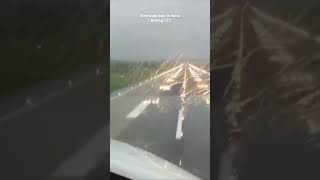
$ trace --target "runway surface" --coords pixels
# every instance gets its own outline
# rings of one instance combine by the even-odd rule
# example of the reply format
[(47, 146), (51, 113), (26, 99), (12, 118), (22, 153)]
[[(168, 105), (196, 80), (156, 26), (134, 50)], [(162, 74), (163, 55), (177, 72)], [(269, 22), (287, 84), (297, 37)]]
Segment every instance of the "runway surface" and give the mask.
[(197, 176), (204, 179), (210, 179), (210, 73), (201, 68), (188, 63), (181, 63), (170, 69), (154, 76), (136, 85), (112, 94), (110, 100), (110, 132), (111, 138), (118, 140), (143, 149), (154, 154), (179, 166)]

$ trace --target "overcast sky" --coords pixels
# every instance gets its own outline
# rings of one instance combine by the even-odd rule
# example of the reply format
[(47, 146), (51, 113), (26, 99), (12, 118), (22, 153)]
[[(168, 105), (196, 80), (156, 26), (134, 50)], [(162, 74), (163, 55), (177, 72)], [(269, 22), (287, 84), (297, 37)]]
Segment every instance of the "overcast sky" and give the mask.
[[(184, 58), (192, 58), (209, 59), (210, 43), (210, 4), (209, 0), (110, 0), (111, 9), (110, 24), (110, 37), (111, 59), (140, 60), (144, 60), (163, 59), (172, 57), (180, 53), (184, 53)], [(150, 23), (148, 19), (139, 17), (140, 14), (180, 14), (182, 18), (172, 18), (173, 23)]]

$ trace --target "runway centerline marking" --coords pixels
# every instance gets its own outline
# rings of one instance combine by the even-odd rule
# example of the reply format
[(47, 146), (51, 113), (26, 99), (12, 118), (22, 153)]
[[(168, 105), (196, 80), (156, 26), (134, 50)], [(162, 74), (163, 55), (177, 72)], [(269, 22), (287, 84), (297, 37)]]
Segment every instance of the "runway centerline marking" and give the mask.
[(176, 139), (181, 139), (183, 137), (182, 126), (182, 121), (184, 120), (183, 109), (183, 108), (179, 110), (178, 121), (176, 133)]

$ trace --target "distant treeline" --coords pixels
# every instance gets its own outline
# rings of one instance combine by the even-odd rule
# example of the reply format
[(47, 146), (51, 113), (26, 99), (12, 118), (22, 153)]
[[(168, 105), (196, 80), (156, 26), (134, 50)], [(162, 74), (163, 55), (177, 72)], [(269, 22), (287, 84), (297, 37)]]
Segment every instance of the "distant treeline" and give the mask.
[(127, 70), (131, 70), (131, 71), (137, 68), (137, 67), (150, 68), (158, 68), (161, 63), (162, 62), (150, 61), (141, 62), (123, 61), (119, 61), (111, 60), (110, 63), (110, 71), (115, 72), (126, 72)]

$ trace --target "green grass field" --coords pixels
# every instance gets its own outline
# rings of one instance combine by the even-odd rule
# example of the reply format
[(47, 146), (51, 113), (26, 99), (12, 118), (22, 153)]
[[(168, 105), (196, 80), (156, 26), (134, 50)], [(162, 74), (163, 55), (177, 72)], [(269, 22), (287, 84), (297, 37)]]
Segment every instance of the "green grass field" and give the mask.
[(118, 89), (120, 89), (129, 85), (130, 84), (131, 84), (129, 79), (122, 77), (124, 76), (120, 73), (111, 73), (110, 76), (110, 92), (112, 92)]
[(148, 78), (152, 76), (156, 71), (158, 64), (156, 63), (139, 63), (135, 62), (115, 61), (111, 61), (110, 68), (110, 93), (114, 92), (114, 91), (128, 86)]

